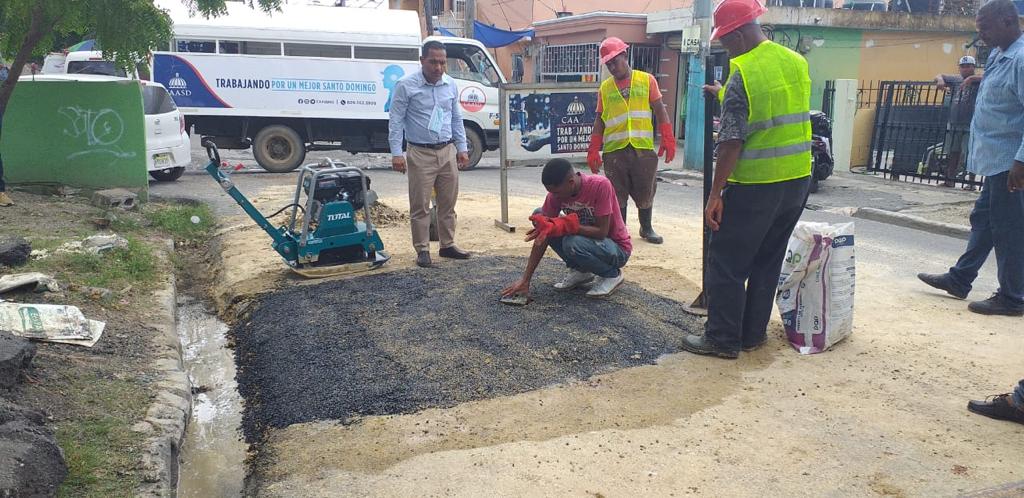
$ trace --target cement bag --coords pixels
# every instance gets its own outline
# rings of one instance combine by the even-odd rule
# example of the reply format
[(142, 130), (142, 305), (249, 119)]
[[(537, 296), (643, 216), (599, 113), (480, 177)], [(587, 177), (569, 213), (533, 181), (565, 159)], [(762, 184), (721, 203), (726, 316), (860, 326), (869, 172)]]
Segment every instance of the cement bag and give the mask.
[(37, 340), (75, 344), (91, 347), (98, 341), (105, 327), (104, 322), (87, 319), (77, 307), (65, 305), (33, 304), (25, 304), (0, 301), (0, 331), (8, 332), (14, 335)]
[(854, 223), (831, 224), (823, 223), (799, 222), (788, 243), (787, 254), (781, 270), (777, 298), (777, 302), (789, 343), (801, 354), (811, 354), (823, 352), (852, 333), (853, 321), (855, 278)]

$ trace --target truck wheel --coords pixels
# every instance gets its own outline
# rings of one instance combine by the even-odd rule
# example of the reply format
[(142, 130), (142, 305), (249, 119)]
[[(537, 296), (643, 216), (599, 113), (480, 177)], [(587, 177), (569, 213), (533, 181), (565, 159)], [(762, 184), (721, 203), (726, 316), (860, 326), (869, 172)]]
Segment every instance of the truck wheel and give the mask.
[(149, 173), (156, 181), (167, 182), (174, 181), (181, 177), (185, 170), (185, 167), (174, 167), (160, 170), (149, 171)]
[(298, 133), (288, 126), (280, 125), (272, 125), (262, 129), (257, 133), (253, 146), (254, 157), (261, 167), (270, 172), (279, 173), (289, 172), (300, 166), (305, 157), (305, 145)]
[(475, 168), (479, 162), (484, 151), (484, 147), (483, 140), (479, 133), (475, 129), (467, 127), (466, 130), (468, 151), (469, 155), (469, 164), (466, 170), (470, 170)]

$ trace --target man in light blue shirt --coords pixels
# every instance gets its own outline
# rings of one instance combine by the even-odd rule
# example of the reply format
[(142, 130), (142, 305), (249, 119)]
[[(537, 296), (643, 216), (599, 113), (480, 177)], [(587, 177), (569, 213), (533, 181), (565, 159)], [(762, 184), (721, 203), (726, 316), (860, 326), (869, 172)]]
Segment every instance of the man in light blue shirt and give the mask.
[(936, 275), (920, 274), (919, 278), (928, 284), (960, 298), (965, 298), (990, 252), (995, 249), (998, 271), (999, 291), (988, 299), (970, 303), (967, 309), (978, 314), (1024, 316), (1024, 42), (1016, 8), (1011, 0), (991, 0), (979, 9), (976, 24), (980, 38), (993, 49), (986, 64), (971, 125), (970, 150), (968, 171), (985, 177), (984, 186), (970, 216), (971, 234), (966, 251), (948, 273)]
[[(470, 254), (455, 247), (454, 237), (456, 222), (455, 206), (458, 194), (458, 171), (468, 166), (469, 160), (466, 135), (461, 112), (457, 86), (453, 79), (445, 74), (447, 58), (444, 45), (436, 41), (429, 41), (423, 45), (420, 59), (422, 70), (406, 76), (396, 83), (390, 109), (389, 138), (393, 169), (404, 173), (408, 170), (409, 184), (410, 212), (413, 244), (417, 254), (416, 265), (427, 268), (432, 265), (429, 248), (430, 204), (432, 192), (436, 191), (437, 228), (440, 245), (439, 257), (467, 260)], [(407, 159), (403, 152), (403, 139), (408, 145)]]

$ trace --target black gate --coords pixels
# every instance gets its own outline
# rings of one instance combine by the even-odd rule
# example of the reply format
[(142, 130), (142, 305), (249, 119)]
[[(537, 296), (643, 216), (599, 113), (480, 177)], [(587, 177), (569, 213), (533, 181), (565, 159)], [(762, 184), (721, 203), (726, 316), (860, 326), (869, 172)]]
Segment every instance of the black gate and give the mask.
[(875, 91), (875, 116), (868, 170), (882, 172), (892, 179), (928, 183), (944, 183), (951, 185), (975, 186), (981, 184), (981, 179), (966, 173), (964, 166), (967, 159), (969, 131), (967, 126), (949, 126), (949, 106), (951, 90), (940, 89), (934, 82), (882, 81)]

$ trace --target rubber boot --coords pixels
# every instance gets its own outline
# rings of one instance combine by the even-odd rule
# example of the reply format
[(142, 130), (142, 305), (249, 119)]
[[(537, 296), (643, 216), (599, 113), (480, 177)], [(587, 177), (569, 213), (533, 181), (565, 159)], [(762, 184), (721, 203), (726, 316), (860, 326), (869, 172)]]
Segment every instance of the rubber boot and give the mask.
[(620, 210), (623, 222), (625, 225), (627, 222), (627, 206), (623, 205), (624, 206), (620, 206)]
[(663, 244), (663, 238), (655, 232), (652, 226), (652, 208), (648, 208), (646, 209), (639, 209), (640, 235), (646, 241), (653, 244)]

